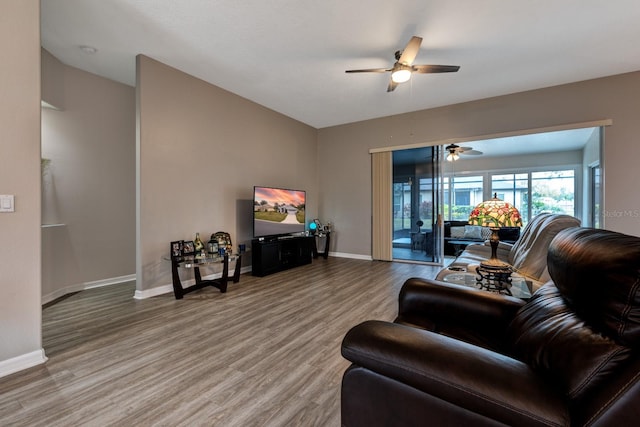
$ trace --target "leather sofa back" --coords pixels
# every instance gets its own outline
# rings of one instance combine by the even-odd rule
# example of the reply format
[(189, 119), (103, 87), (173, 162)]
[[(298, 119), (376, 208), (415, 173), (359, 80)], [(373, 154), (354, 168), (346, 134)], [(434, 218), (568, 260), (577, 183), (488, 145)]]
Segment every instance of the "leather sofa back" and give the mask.
[(560, 386), (570, 399), (582, 399), (616, 376), (623, 370), (640, 346), (640, 238), (603, 230), (572, 228), (560, 232), (551, 243), (548, 256), (548, 267), (552, 280), (537, 291), (532, 298), (515, 316), (509, 327), (514, 355)]
[(640, 349), (640, 238), (609, 231), (583, 228), (562, 231), (554, 240), (548, 255), (549, 274), (569, 306), (594, 329), (630, 347)]
[(533, 218), (527, 225), (522, 232), (520, 239), (516, 241), (510, 251), (508, 261), (518, 273), (541, 282), (545, 282), (549, 279), (547, 271), (547, 254), (549, 246), (554, 237), (562, 230), (569, 228), (580, 226), (580, 222), (577, 218), (567, 215), (543, 213)]

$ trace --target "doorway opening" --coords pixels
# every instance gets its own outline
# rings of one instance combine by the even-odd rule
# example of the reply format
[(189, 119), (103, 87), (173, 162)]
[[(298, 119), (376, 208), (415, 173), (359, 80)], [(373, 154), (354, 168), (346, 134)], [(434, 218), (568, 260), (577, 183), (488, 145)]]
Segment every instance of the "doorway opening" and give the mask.
[(393, 230), (392, 249), (393, 259), (431, 263), (444, 263), (455, 254), (455, 247), (447, 252), (447, 231), (453, 225), (467, 224), (471, 209), (483, 200), (488, 200), (494, 195), (516, 206), (522, 215), (524, 225), (539, 213), (546, 212), (567, 214), (578, 218), (585, 227), (605, 227), (600, 206), (604, 197), (601, 183), (604, 169), (601, 157), (604, 141), (604, 125), (594, 123), (589, 126), (527, 134), (463, 141), (455, 144), (463, 148), (455, 160), (443, 146), (412, 148), (393, 151)]

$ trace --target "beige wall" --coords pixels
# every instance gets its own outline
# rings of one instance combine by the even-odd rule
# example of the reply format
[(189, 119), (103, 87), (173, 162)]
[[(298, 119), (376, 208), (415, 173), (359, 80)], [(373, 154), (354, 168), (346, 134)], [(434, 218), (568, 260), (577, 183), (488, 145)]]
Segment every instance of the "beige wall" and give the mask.
[(139, 56), (137, 66), (138, 149), (139, 179), (137, 297), (152, 295), (144, 292), (171, 284), (169, 263), (161, 258), (167, 254), (171, 240), (192, 239), (197, 231), (207, 240), (210, 234), (217, 231), (229, 231), (236, 250), (238, 243), (248, 243), (252, 236), (253, 185), (277, 186), (304, 190), (308, 193), (307, 212), (312, 218), (318, 208), (317, 159), (317, 133), (315, 129), (144, 56)]
[(86, 287), (117, 282), (135, 275), (135, 88), (64, 65), (43, 49), (42, 83), (44, 100), (61, 109), (42, 108), (42, 156), (52, 161), (43, 176), (42, 211), (43, 231), (42, 288), (43, 304), (67, 293), (80, 290)]
[(15, 194), (15, 213), (0, 213), (0, 234), (3, 243), (0, 247), (0, 329), (0, 376), (44, 361), (41, 339), (40, 272), (41, 271), (40, 208), (40, 61), (39, 0), (13, 0), (0, 2), (0, 54), (2, 61), (0, 68), (0, 141), (0, 194)]
[(626, 74), (515, 94), (323, 129), (319, 131), (318, 164), (331, 166), (332, 173), (321, 175), (320, 217), (333, 219), (336, 230), (336, 252), (364, 255), (371, 255), (370, 230), (371, 226), (370, 163), (369, 149), (442, 141), (451, 138), (469, 138), (506, 132), (549, 127), (607, 119), (613, 119), (613, 124), (606, 129), (604, 156), (605, 168), (605, 225), (608, 229), (640, 236), (640, 200), (639, 193), (634, 183), (640, 180), (640, 171), (635, 164), (640, 156), (640, 121), (636, 118), (640, 107), (640, 72)]

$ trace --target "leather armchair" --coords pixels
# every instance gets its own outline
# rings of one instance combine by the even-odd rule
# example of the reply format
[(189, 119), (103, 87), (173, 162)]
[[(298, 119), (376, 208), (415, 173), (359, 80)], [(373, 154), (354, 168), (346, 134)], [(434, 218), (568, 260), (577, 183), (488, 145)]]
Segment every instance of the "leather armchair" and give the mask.
[(425, 425), (610, 426), (637, 425), (640, 413), (640, 238), (603, 230), (572, 228), (559, 233), (549, 247), (548, 264), (551, 280), (538, 290), (529, 301), (450, 284), (416, 278), (407, 280), (400, 293), (398, 317), (394, 323), (371, 320), (356, 326), (347, 333), (342, 344), (342, 355), (353, 363), (343, 375), (341, 404), (342, 426), (421, 426)]

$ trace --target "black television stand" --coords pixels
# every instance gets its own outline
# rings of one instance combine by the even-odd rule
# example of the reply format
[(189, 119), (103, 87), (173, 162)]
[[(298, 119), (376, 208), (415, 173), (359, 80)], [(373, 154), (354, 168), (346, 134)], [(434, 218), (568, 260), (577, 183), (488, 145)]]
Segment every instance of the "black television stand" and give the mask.
[(272, 239), (265, 240), (256, 239), (252, 241), (252, 275), (262, 277), (267, 275), (299, 266), (311, 263), (315, 237), (311, 236), (301, 236), (287, 235)]

